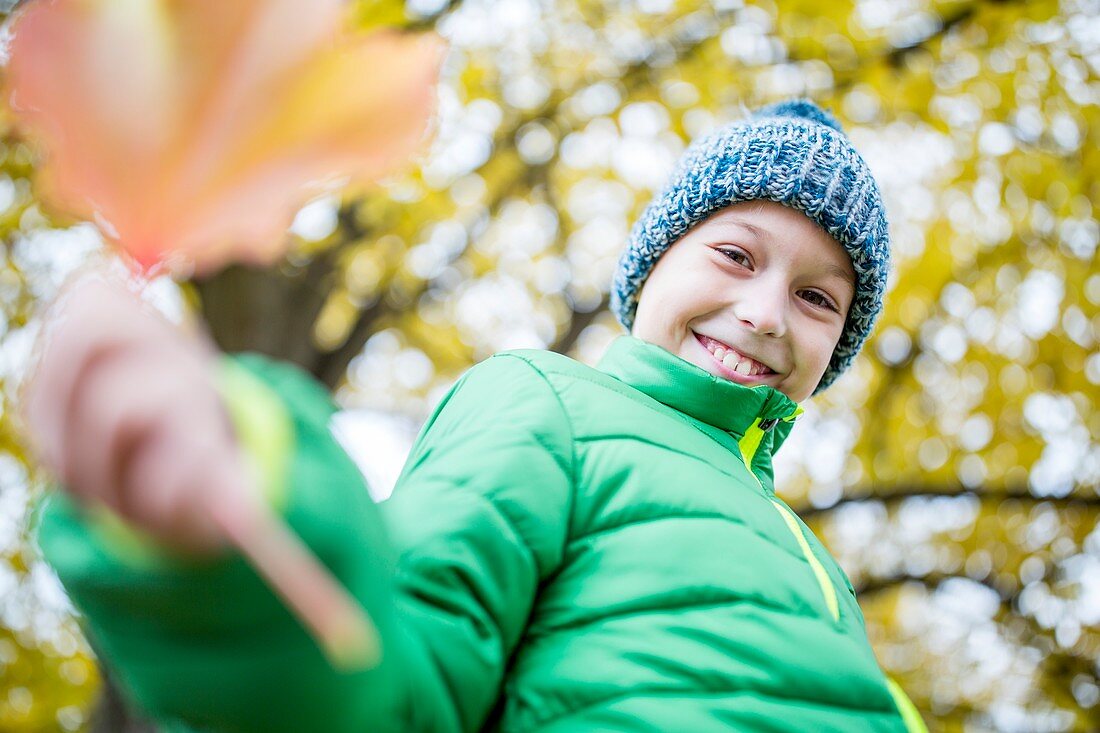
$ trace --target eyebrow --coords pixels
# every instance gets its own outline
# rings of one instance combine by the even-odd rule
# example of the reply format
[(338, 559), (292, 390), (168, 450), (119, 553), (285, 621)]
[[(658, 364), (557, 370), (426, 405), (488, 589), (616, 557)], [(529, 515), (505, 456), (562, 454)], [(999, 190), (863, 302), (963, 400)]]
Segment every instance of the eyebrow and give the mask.
[[(728, 217), (724, 222), (746, 230), (756, 238), (761, 241), (769, 241), (773, 240), (773, 236), (769, 231), (751, 223), (732, 217)], [(824, 270), (826, 275), (830, 275), (840, 279), (851, 285), (854, 289), (856, 285), (855, 276), (851, 272), (834, 262), (825, 262), (820, 264)]]
[(830, 262), (822, 264), (825, 270), (827, 275), (832, 275), (842, 280), (851, 285), (855, 288), (856, 283), (853, 273), (846, 269), (834, 263)]
[(724, 223), (731, 224), (748, 231), (758, 239), (767, 241), (772, 239), (771, 233), (766, 230), (751, 223), (727, 216)]

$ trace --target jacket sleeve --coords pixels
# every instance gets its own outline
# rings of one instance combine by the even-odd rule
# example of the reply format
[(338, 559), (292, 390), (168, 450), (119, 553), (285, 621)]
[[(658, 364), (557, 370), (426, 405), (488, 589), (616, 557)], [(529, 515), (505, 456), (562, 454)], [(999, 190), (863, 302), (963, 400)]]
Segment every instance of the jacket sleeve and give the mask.
[(429, 418), (407, 461), (391, 499), (382, 504), (399, 554), (396, 578), (398, 611), (421, 641), (453, 706), (454, 720), (431, 730), (478, 730), (500, 694), (504, 670), (523, 633), (540, 584), (560, 566), (567, 536), (573, 491), (573, 442), (570, 425), (557, 395), (541, 373), (521, 356), (504, 353), (493, 357), (468, 372)]
[(325, 391), (295, 369), (248, 355), (238, 362), (281, 399), (293, 431), (282, 511), (287, 522), (369, 612), (381, 636), (382, 662), (369, 671), (335, 671), (285, 607), (238, 555), (200, 562), (158, 553), (123, 551), (61, 493), (51, 496), (40, 516), (39, 544), (83, 617), (90, 640), (114, 671), (123, 691), (149, 715), (172, 730), (235, 731), (457, 731), (478, 729), (496, 701), (506, 662), (522, 631), (540, 580), (560, 561), (570, 496), (571, 442), (554, 392), (534, 368), (515, 357), (495, 357), (471, 370), (456, 384), (424, 428), (391, 501), (374, 506), (355, 467), (327, 431), (332, 408)]

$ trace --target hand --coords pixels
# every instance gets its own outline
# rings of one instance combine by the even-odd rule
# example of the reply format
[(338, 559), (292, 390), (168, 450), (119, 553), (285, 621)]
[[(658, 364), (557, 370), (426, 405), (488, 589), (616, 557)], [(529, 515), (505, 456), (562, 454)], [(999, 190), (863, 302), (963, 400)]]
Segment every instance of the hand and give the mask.
[(197, 553), (213, 553), (226, 544), (226, 537), (211, 518), (211, 505), (242, 500), (248, 478), (231, 425), (214, 384), (215, 350), (204, 340), (184, 333), (111, 276), (97, 273), (83, 276), (67, 286), (46, 317), (40, 362), (26, 387), (24, 409), (33, 445), (43, 464), (54, 472), (66, 490), (87, 505), (102, 504), (166, 544)]
[(177, 329), (120, 283), (95, 273), (76, 280), (55, 303), (45, 325), (41, 360), (27, 387), (24, 405), (32, 440), (42, 462), (56, 473), (66, 490), (86, 504), (102, 504), (165, 543), (194, 553), (211, 554), (230, 544), (242, 551), (298, 616), (336, 668), (353, 669), (375, 666), (381, 655), (376, 627), (355, 600), (254, 492), (229, 419), (214, 384), (215, 350), (208, 342)]

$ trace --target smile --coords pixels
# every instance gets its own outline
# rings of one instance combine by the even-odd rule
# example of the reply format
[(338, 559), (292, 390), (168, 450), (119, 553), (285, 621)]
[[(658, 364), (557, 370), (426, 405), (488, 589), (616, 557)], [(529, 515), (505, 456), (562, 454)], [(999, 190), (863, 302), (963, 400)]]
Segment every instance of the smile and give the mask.
[(696, 333), (696, 338), (712, 356), (727, 378), (733, 378), (739, 381), (760, 381), (747, 379), (753, 377), (764, 377), (776, 373), (770, 368), (746, 355), (740, 353), (725, 343), (716, 340)]

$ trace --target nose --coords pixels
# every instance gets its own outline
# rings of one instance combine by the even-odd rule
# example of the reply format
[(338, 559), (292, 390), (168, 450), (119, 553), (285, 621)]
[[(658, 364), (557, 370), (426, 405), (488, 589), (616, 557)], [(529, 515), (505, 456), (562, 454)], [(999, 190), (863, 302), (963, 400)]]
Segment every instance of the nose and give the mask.
[(760, 277), (754, 279), (740, 288), (733, 309), (734, 316), (741, 322), (744, 327), (758, 334), (782, 337), (786, 331), (788, 300), (787, 289), (783, 283), (773, 282), (770, 278)]

